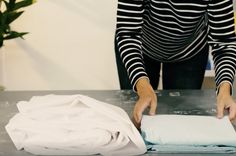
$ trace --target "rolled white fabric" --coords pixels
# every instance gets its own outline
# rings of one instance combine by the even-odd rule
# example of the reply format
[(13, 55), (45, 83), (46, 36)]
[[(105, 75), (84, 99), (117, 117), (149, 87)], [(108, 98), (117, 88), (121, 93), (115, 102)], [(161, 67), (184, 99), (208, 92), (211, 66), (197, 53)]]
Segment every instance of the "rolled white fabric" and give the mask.
[(222, 119), (218, 119), (212, 116), (203, 116), (181, 115), (162, 115), (148, 116), (144, 115), (142, 119), (141, 126), (142, 135), (150, 151), (162, 153), (232, 153), (236, 152), (236, 133), (232, 125), (227, 116)]
[(19, 113), (12, 118), (6, 126), (6, 129), (13, 142), (18, 150), (24, 150), (37, 155), (90, 155), (94, 154), (111, 155), (136, 155), (146, 153), (146, 147), (141, 136), (130, 120), (126, 112), (119, 107), (102, 102), (83, 95), (47, 95), (45, 96), (34, 96), (28, 101), (22, 101), (17, 103)]

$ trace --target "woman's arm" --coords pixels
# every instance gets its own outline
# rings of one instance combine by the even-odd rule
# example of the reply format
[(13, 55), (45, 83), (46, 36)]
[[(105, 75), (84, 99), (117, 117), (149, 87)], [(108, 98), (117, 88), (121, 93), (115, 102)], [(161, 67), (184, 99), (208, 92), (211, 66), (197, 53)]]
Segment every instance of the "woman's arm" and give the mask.
[(217, 89), (217, 95), (219, 91), (219, 86), (224, 82), (228, 82), (231, 86), (231, 91), (234, 78), (236, 66), (236, 40), (235, 29), (234, 16), (232, 0), (211, 0), (209, 5), (208, 8), (209, 36), (209, 44), (211, 45), (212, 49), (212, 53), (215, 66), (215, 77)]
[(117, 23), (116, 36), (118, 51), (120, 52), (120, 56), (126, 68), (132, 85), (134, 90), (136, 90), (136, 84), (138, 80), (142, 77), (146, 77), (147, 79), (147, 75), (144, 68), (143, 59), (141, 48), (141, 38), (142, 34), (143, 14), (144, 11), (143, 0), (118, 0), (117, 19)]
[(236, 118), (236, 104), (232, 97), (233, 83), (235, 74), (236, 66), (236, 44), (235, 25), (234, 21), (233, 0), (211, 0), (208, 9), (209, 34), (209, 43), (212, 48), (212, 53), (215, 66), (215, 74), (217, 97), (217, 112), (219, 118), (223, 117), (224, 108), (229, 110), (229, 116), (232, 121)]

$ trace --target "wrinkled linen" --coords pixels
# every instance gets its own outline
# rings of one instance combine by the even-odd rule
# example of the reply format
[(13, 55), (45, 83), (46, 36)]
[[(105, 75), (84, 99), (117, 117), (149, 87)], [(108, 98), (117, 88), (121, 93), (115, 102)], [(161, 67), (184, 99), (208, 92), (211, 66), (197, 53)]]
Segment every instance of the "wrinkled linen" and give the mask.
[(122, 109), (116, 106), (112, 105), (81, 95), (47, 95), (45, 96), (34, 96), (28, 101), (22, 101), (17, 103), (19, 113), (14, 116), (5, 127), (10, 137), (18, 150), (24, 150), (37, 155), (90, 155), (94, 154), (111, 155), (136, 155), (146, 153), (146, 146), (140, 134), (134, 126), (126, 112)]
[(143, 138), (147, 146), (148, 151), (152, 152), (163, 153), (236, 153), (236, 133), (228, 117), (226, 116), (222, 119), (218, 119), (212, 116), (203, 116), (181, 115), (162, 115), (148, 116), (144, 115), (141, 122), (141, 130)]

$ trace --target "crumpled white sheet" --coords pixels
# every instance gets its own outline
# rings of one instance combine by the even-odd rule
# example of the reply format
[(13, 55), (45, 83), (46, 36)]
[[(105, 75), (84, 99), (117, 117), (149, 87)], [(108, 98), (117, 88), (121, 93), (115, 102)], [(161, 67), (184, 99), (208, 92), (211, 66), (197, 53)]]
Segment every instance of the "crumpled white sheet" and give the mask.
[(228, 117), (226, 116), (222, 119), (218, 119), (212, 116), (203, 116), (181, 115), (162, 115), (148, 116), (144, 115), (141, 122), (141, 129), (142, 135), (147, 145), (147, 147), (150, 152), (165, 153), (236, 153), (236, 133)]
[(37, 155), (90, 155), (94, 154), (111, 155), (136, 155), (146, 153), (146, 146), (141, 136), (130, 120), (126, 112), (122, 109), (116, 106), (99, 101), (83, 95), (47, 95), (45, 96), (35, 96), (30, 99), (30, 101), (22, 101), (17, 103), (19, 113), (14, 116), (5, 127), (10, 137), (18, 150), (24, 150)]

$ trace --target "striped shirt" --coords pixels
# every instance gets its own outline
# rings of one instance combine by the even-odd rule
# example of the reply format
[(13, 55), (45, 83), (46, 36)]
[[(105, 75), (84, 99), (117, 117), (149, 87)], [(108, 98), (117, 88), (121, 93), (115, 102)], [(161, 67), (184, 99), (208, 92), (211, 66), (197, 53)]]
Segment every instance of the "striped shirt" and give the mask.
[(132, 85), (134, 89), (137, 82), (143, 76), (147, 77), (147, 73), (145, 71), (143, 60), (143, 53), (156, 60), (162, 62), (176, 62), (189, 59), (200, 52), (205, 46), (211, 46), (215, 69), (215, 77), (217, 89), (222, 82), (229, 82), (232, 86), (234, 78), (236, 66), (236, 40), (234, 22), (234, 16), (232, 0), (118, 0), (117, 20), (116, 39), (121, 58), (126, 68)]

